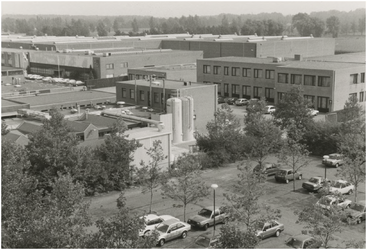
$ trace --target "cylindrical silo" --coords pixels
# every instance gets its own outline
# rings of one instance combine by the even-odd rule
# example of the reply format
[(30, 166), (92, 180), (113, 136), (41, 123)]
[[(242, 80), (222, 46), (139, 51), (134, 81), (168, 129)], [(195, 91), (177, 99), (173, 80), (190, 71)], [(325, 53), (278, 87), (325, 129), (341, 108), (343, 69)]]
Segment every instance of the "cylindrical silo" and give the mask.
[(167, 100), (167, 113), (171, 113), (172, 115), (172, 137), (173, 143), (178, 143), (182, 142), (182, 101), (178, 98), (171, 98)]
[(188, 111), (189, 109), (188, 116), (188, 125), (187, 136), (186, 140), (189, 141), (195, 140), (194, 139), (194, 99), (191, 97), (185, 97), (189, 100), (189, 104)]
[(193, 99), (190, 97), (183, 97), (179, 98), (182, 100), (182, 121), (183, 137), (183, 141), (190, 141), (194, 139), (193, 132)]

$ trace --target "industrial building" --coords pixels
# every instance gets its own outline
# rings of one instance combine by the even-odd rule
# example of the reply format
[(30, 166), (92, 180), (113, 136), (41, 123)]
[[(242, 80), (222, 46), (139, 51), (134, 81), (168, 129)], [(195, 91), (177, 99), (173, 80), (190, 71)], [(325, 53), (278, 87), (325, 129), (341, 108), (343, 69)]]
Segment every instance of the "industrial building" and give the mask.
[(304, 97), (310, 101), (316, 109), (322, 112), (329, 112), (343, 109), (345, 103), (351, 95), (356, 98), (361, 102), (365, 102), (366, 98), (365, 77), (365, 52), (361, 53), (356, 53), (339, 55), (311, 57), (305, 58), (301, 55), (296, 55), (292, 58), (277, 57), (271, 58), (220, 57), (222, 58), (199, 59), (197, 63), (197, 77), (198, 81), (208, 84), (214, 84), (218, 86), (218, 95), (241, 98), (256, 98), (265, 97), (267, 101), (275, 103), (293, 86), (297, 85), (302, 86), (304, 93)]

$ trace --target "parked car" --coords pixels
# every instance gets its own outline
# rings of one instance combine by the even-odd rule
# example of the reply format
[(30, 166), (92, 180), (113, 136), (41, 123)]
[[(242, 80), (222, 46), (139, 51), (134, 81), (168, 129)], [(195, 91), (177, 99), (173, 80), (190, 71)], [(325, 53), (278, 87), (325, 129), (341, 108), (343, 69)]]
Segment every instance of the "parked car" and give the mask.
[(362, 201), (355, 202), (354, 201), (346, 211), (348, 215), (347, 216), (347, 220), (349, 224), (354, 223), (360, 224), (363, 220), (364, 222), (366, 218), (366, 204), (365, 200), (360, 200)]
[(344, 163), (343, 159), (343, 155), (336, 153), (332, 153), (334, 154), (331, 154), (323, 156), (322, 164), (326, 165), (327, 166), (333, 166), (337, 168), (338, 167)]
[(179, 219), (169, 215), (160, 215), (152, 214), (148, 214), (140, 218), (144, 219), (145, 224), (145, 228), (139, 231), (139, 236), (143, 236), (150, 233), (161, 223), (165, 221), (171, 220), (180, 221)]
[(98, 110), (102, 110), (104, 108), (100, 105), (94, 105), (94, 107), (93, 105), (94, 109)]
[(197, 215), (195, 215), (189, 218), (187, 222), (188, 223), (194, 227), (197, 227), (202, 228), (205, 230), (207, 230), (209, 226), (214, 225), (214, 215), (215, 217), (215, 224), (221, 223), (225, 223), (228, 219), (229, 215), (228, 214), (224, 212), (222, 207), (219, 207), (215, 209), (215, 215), (213, 210), (213, 206), (209, 206), (200, 210)]
[(336, 196), (332, 195), (327, 195), (323, 197), (322, 197), (317, 201), (316, 205), (329, 210), (331, 206), (338, 206), (342, 208), (343, 209), (347, 208), (351, 205), (352, 201), (343, 197)]
[(188, 249), (204, 248), (206, 249), (215, 248), (215, 245), (219, 240), (220, 235), (218, 234), (213, 236), (213, 233), (211, 232), (207, 232), (205, 233), (200, 235), (196, 238), (194, 242), (186, 247), (184, 248)]
[(282, 182), (289, 183), (290, 180), (294, 180), (298, 179), (301, 180), (302, 178), (302, 173), (295, 171), (293, 175), (293, 169), (282, 169), (277, 172), (276, 172), (275, 176), (275, 180), (278, 182)]
[(236, 100), (239, 98), (232, 97), (228, 97), (224, 99), (225, 102), (230, 105), (234, 105)]
[(264, 239), (273, 236), (279, 237), (280, 234), (283, 230), (284, 232), (284, 224), (278, 222), (274, 220), (274, 221), (267, 222), (265, 223), (261, 223), (257, 225), (257, 230), (256, 234), (258, 238)]
[(302, 249), (313, 249), (320, 248), (322, 245), (322, 243), (318, 241), (310, 235), (301, 234), (299, 235), (293, 236), (286, 240), (286, 245), (293, 248)]
[(73, 84), (76, 86), (84, 85), (84, 82), (77, 80), (79, 81), (77, 81)]
[(342, 180), (338, 180), (331, 182), (331, 183), (328, 191), (333, 194), (338, 194), (336, 193), (345, 194), (352, 194), (355, 189), (355, 186), (352, 184), (346, 181)]
[(161, 223), (155, 228), (155, 232), (159, 233), (158, 240), (158, 244), (159, 246), (163, 246), (166, 242), (172, 240), (176, 238), (180, 238), (180, 237), (184, 239), (187, 237), (187, 233), (191, 230), (191, 225), (187, 223), (173, 219), (168, 219), (170, 220), (164, 221)]
[(279, 164), (266, 162), (262, 164), (262, 168), (260, 165), (261, 164), (256, 165), (254, 169), (253, 168), (254, 173), (260, 173), (261, 170), (261, 173), (266, 175), (269, 176), (274, 175), (280, 170), (279, 166), (280, 166)]
[(225, 103), (225, 98), (221, 96), (218, 96), (218, 100), (217, 98), (218, 102), (218, 104)]
[(74, 114), (78, 112), (78, 110), (74, 108), (73, 107), (70, 111), (71, 114)]
[(276, 109), (276, 107), (272, 105), (267, 105), (265, 108), (265, 112), (263, 113), (268, 114), (272, 114)]
[(307, 110), (309, 115), (312, 116), (317, 116), (319, 112), (319, 111), (312, 108), (308, 108)]
[(323, 187), (325, 183), (330, 183), (330, 180), (324, 178), (320, 176), (315, 176), (317, 177), (312, 177), (307, 181), (302, 184), (302, 187), (308, 191), (315, 192), (319, 191)]
[(246, 99), (244, 98), (240, 98), (236, 100), (235, 103), (236, 106), (243, 106), (248, 104), (250, 102)]

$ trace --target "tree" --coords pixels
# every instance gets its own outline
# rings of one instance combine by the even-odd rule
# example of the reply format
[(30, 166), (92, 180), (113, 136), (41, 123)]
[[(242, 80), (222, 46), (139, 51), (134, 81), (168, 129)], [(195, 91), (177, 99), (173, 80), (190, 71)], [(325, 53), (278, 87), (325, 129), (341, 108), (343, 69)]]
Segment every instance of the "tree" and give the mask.
[(142, 193), (150, 192), (149, 214), (152, 210), (151, 209), (154, 191), (159, 185), (162, 177), (162, 171), (159, 165), (163, 160), (168, 157), (164, 155), (160, 140), (155, 140), (153, 143), (153, 147), (147, 149), (147, 154), (151, 159), (147, 165), (143, 160), (140, 164), (142, 168), (138, 170), (138, 175), (139, 175), (142, 188)]
[[(186, 208), (188, 204), (194, 203), (200, 199), (209, 195), (209, 188), (206, 184), (202, 179), (201, 175), (201, 166), (198, 157), (194, 155), (184, 154), (179, 156), (175, 165), (175, 169), (171, 173), (164, 181), (162, 184), (162, 195), (178, 201), (183, 204), (184, 214), (184, 221), (186, 221)], [(176, 208), (180, 206), (175, 205)], [(168, 178), (172, 178), (169, 181)]]
[(343, 222), (346, 218), (346, 214), (341, 208), (336, 205), (332, 205), (329, 210), (323, 208), (315, 204), (310, 205), (312, 206), (306, 206), (303, 210), (299, 211), (295, 211), (295, 213), (298, 217), (297, 223), (305, 224), (304, 229), (310, 229), (310, 233), (317, 241), (321, 242), (324, 248), (328, 248), (329, 241), (333, 239), (335, 234), (339, 232), (342, 232), (344, 224)]
[(134, 33), (137, 33), (139, 30), (139, 28), (136, 18), (134, 18), (131, 25), (132, 25), (132, 29)]
[(220, 228), (220, 235), (217, 243), (214, 248), (225, 249), (248, 249), (255, 248), (259, 242), (261, 240), (256, 236), (256, 232), (252, 230), (242, 230), (240, 229), (240, 225), (233, 223), (227, 223)]
[(29, 137), (29, 142), (26, 148), (31, 165), (30, 169), (30, 173), (38, 179), (41, 185), (49, 185), (48, 182), (58, 176), (58, 174), (72, 173), (78, 167), (78, 156), (76, 148), (79, 142), (76, 136), (71, 131), (64, 119), (64, 116), (56, 109), (54, 108), (50, 110), (50, 119), (44, 119), (42, 128), (37, 132), (33, 134)]
[(97, 31), (98, 36), (107, 36), (108, 34), (107, 28), (104, 22), (100, 20), (99, 22), (98, 20), (97, 29), (96, 27)]
[(125, 188), (127, 183), (132, 181), (133, 176), (134, 168), (131, 164), (133, 161), (133, 152), (142, 145), (134, 139), (128, 139), (128, 135), (124, 134), (127, 128), (125, 123), (122, 118), (120, 118), (112, 125), (110, 135), (105, 138), (104, 144), (103, 144), (96, 148), (95, 154), (101, 165), (105, 169), (108, 176), (108, 179), (112, 186), (108, 187), (109, 189), (122, 190)]
[(303, 13), (298, 13), (298, 14), (292, 17), (292, 25), (297, 28), (298, 33), (302, 36), (310, 36), (311, 34), (316, 37), (320, 37), (323, 34), (324, 30), (325, 23), (321, 20), (318, 18), (313, 18), (308, 15), (309, 14)]
[(4, 122), (6, 121), (2, 121), (1, 124), (2, 128), (1, 126), (2, 131), (1, 129), (1, 135), (3, 136), (7, 134), (8, 133), (9, 133), (8, 125)]
[(154, 234), (144, 237), (139, 237), (139, 231), (145, 227), (143, 219), (136, 212), (132, 212), (131, 208), (126, 206), (126, 198), (124, 197), (124, 193), (121, 193), (117, 201), (118, 209), (117, 214), (108, 219), (102, 218), (97, 221), (96, 224), (98, 231), (89, 235), (88, 240), (85, 246), (87, 248), (115, 248), (138, 249), (153, 248), (157, 242), (157, 235), (153, 233)]
[(292, 87), (289, 91), (285, 93), (282, 99), (278, 100), (278, 104), (276, 109), (273, 114), (274, 118), (274, 122), (278, 125), (283, 129), (287, 128), (289, 125), (294, 123), (298, 128), (303, 129), (309, 126), (310, 123), (313, 123), (313, 120), (309, 113), (308, 107), (310, 104), (303, 96), (301, 87)]
[(335, 16), (330, 16), (326, 21), (327, 28), (329, 33), (332, 34), (333, 38), (339, 37), (338, 36), (340, 28), (340, 23), (339, 18)]
[(224, 104), (215, 112), (214, 116), (214, 120), (208, 122), (206, 126), (207, 130), (207, 134), (203, 134), (197, 133), (194, 135), (200, 150), (206, 152), (210, 159), (210, 163), (207, 164), (212, 167), (216, 167), (220, 166), (225, 163), (229, 162), (233, 162), (241, 158), (243, 149), (243, 134), (241, 130), (241, 126), (239, 121), (233, 113), (229, 105)]
[(354, 36), (357, 30), (357, 25), (354, 19), (351, 24), (351, 30), (353, 34)]
[(309, 163), (308, 157), (309, 153), (305, 146), (300, 142), (302, 138), (304, 133), (301, 129), (297, 128), (296, 123), (290, 124), (287, 128), (287, 138), (284, 140), (278, 157), (280, 162), (282, 163), (284, 167), (292, 169), (293, 175), (293, 191), (295, 191), (295, 172), (302, 168), (302, 167), (306, 167)]
[(237, 192), (238, 193), (229, 194), (225, 193), (224, 195), (229, 204), (226, 208), (230, 216), (230, 220), (238, 222), (238, 225), (245, 225), (245, 230), (249, 233), (255, 233), (258, 224), (264, 223), (281, 217), (279, 210), (272, 209), (269, 205), (260, 202), (260, 198), (265, 193), (264, 184), (259, 182), (257, 177), (253, 170), (249, 161), (240, 163), (242, 164), (237, 167), (240, 171), (239, 176), (238, 174), (239, 179), (234, 186)]
[(366, 17), (364, 16), (363, 18), (359, 18), (358, 21), (358, 30), (361, 34), (362, 35), (366, 34), (365, 33), (366, 27)]

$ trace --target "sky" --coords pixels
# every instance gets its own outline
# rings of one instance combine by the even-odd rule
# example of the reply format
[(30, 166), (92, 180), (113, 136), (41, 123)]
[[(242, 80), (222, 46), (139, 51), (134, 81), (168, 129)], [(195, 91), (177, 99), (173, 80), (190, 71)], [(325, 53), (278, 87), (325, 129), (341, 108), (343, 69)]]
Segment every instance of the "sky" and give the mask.
[(269, 0), (265, 1), (166, 1), (85, 1), (19, 1), (15, 0), (9, 1), (5, 1), (1, 0), (1, 14), (30, 14), (39, 15), (44, 14), (67, 15), (94, 15), (105, 16), (132, 15), (162, 17), (164, 18), (194, 15), (203, 16), (217, 15), (222, 13), (227, 14), (252, 14), (277, 12), (286, 15), (294, 15), (300, 12), (311, 14), (310, 13), (316, 11), (326, 11), (330, 10), (351, 11), (360, 8), (366, 8), (366, 1), (359, 0), (355, 1), (276, 1)]

